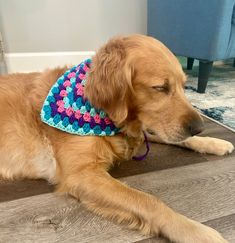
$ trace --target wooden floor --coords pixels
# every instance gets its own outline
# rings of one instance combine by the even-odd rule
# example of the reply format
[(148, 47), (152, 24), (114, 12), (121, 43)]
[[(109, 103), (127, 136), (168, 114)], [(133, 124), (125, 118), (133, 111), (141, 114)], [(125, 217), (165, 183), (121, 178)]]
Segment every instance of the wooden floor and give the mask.
[[(125, 182), (131, 186), (158, 196), (170, 206), (179, 212), (214, 228), (221, 232), (229, 242), (235, 242), (235, 151), (231, 156), (220, 157), (209, 155), (203, 155), (178, 147), (156, 144), (151, 144), (151, 153), (145, 161), (132, 161), (126, 162), (115, 168), (110, 172), (113, 176)], [(162, 239), (143, 236), (137, 232), (129, 230), (88, 212), (74, 199), (65, 197), (58, 197), (52, 193), (53, 187), (41, 180), (33, 181), (10, 182), (4, 181), (0, 182), (0, 243), (33, 242), (77, 242), (81, 243), (90, 242), (97, 243), (106, 242), (113, 243), (124, 242), (161, 243), (169, 241)], [(202, 134), (226, 139), (235, 144), (235, 133), (206, 119), (206, 132)]]

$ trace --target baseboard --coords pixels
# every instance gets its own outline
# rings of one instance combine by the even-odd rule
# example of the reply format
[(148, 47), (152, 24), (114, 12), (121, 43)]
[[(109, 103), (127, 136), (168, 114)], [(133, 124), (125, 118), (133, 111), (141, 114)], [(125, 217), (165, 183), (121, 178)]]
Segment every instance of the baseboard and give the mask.
[(204, 117), (222, 126), (235, 133), (235, 130), (232, 128), (214, 119), (208, 116), (207, 116), (204, 114), (198, 109), (198, 112)]
[(5, 60), (7, 71), (8, 73), (21, 72), (28, 72), (41, 71), (50, 68), (67, 65), (74, 65), (78, 64), (83, 60), (92, 56), (96, 52), (90, 51), (85, 51), (81, 52), (46, 52), (24, 53), (5, 53)]

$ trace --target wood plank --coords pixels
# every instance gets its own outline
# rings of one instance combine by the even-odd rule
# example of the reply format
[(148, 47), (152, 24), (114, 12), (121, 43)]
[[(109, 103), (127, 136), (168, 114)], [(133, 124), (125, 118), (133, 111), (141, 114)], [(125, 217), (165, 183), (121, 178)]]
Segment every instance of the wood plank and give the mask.
[(42, 194), (44, 195), (35, 196), (23, 199), (16, 200), (6, 203), (0, 203), (0, 210), (1, 214), (0, 221), (0, 242), (16, 243), (19, 242), (93, 242), (128, 242), (130, 239), (135, 241), (145, 238), (135, 231), (130, 231), (101, 218), (85, 210), (75, 199), (63, 197), (58, 197), (53, 194)]
[(153, 237), (155, 238), (150, 238), (134, 242), (135, 243), (171, 243), (169, 240), (161, 238)]
[(235, 161), (234, 157), (228, 157), (217, 161), (213, 161), (175, 168), (153, 172), (148, 173), (141, 175), (131, 176), (126, 178), (128, 184), (131, 186), (147, 192), (156, 195), (165, 200), (167, 204), (179, 212), (198, 221), (203, 222), (231, 214), (235, 213)]
[[(130, 231), (88, 212), (74, 199), (63, 197), (57, 197), (52, 194), (44, 194), (42, 195), (6, 202), (0, 203), (0, 242), (53, 242), (57, 241), (62, 242), (111, 242), (133, 242), (147, 238), (134, 231)], [(234, 158), (228, 157), (219, 161), (208, 162), (159, 171), (124, 178), (121, 180), (132, 186), (159, 196), (170, 206), (180, 212), (192, 218), (201, 222), (212, 221), (208, 223), (213, 223), (213, 219), (224, 217), (231, 214), (235, 214), (235, 167)], [(221, 227), (219, 221), (217, 221), (218, 227)]]
[[(149, 172), (171, 168), (187, 165), (195, 163), (200, 163), (208, 161), (204, 156), (200, 154), (187, 149), (178, 147), (171, 145), (158, 144), (154, 143), (150, 143), (150, 151), (146, 159), (142, 161), (137, 161), (133, 160), (129, 161), (125, 161), (114, 167), (110, 172), (113, 177), (118, 178), (127, 176), (136, 175)], [(144, 149), (141, 150), (144, 151)]]
[(231, 215), (225, 216), (220, 218), (205, 222), (205, 224), (211, 227), (212, 227), (217, 230), (230, 242), (235, 242), (235, 214), (233, 214)]
[(17, 199), (36, 195), (51, 192), (53, 191), (53, 186), (48, 184), (45, 180), (30, 180), (14, 181), (0, 180), (0, 202), (8, 201)]

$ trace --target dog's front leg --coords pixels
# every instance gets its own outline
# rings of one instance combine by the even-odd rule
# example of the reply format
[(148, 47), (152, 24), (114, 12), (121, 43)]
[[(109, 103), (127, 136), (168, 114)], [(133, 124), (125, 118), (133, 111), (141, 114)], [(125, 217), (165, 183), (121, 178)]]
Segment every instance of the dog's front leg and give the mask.
[(128, 186), (111, 177), (101, 165), (95, 162), (92, 164), (76, 172), (66, 176), (67, 178), (61, 186), (62, 190), (77, 198), (89, 209), (102, 216), (116, 221), (120, 223), (125, 223), (131, 228), (140, 230), (146, 234), (152, 233), (156, 235), (160, 233), (175, 242), (186, 243), (200, 242), (201, 243), (219, 243), (226, 242), (219, 233), (211, 228), (189, 219), (175, 212), (154, 196), (145, 193), (128, 187)]
[(235, 149), (234, 148), (233, 144), (227, 141), (221, 139), (209, 137), (205, 137), (193, 136), (180, 143), (179, 142), (179, 146), (182, 146), (193, 150), (197, 152), (202, 153), (214, 154), (220, 156), (224, 156), (222, 155), (233, 153), (231, 152)]
[(227, 141), (221, 139), (210, 137), (204, 137), (194, 136), (190, 137), (183, 141), (178, 143), (168, 142), (165, 141), (161, 139), (157, 136), (148, 134), (148, 137), (151, 142), (170, 144), (178, 146), (187, 148), (200, 153), (205, 153), (212, 154), (220, 156), (231, 153), (234, 149), (234, 148), (233, 144)]

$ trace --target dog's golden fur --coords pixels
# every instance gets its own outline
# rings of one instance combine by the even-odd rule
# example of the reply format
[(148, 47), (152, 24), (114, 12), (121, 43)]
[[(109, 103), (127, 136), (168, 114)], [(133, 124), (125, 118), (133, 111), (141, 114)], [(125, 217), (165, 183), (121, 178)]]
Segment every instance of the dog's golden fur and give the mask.
[[(40, 111), (44, 100), (53, 84), (65, 71), (67, 67), (48, 70), (42, 73), (20, 74), (14, 74), (0, 77), (0, 166), (0, 175), (7, 179), (30, 178), (43, 178), (56, 184), (59, 192), (69, 194), (80, 200), (89, 209), (101, 215), (115, 220), (121, 223), (126, 223), (129, 227), (138, 229), (145, 233), (162, 234), (176, 242), (226, 242), (215, 230), (187, 218), (173, 211), (158, 199), (151, 195), (132, 189), (111, 177), (106, 171), (114, 164), (123, 159), (130, 159), (137, 151), (143, 140), (142, 130), (146, 131), (152, 140), (185, 146), (201, 152), (208, 152), (222, 155), (233, 151), (233, 147), (228, 141), (208, 139), (203, 150), (199, 141), (205, 139), (193, 136), (201, 130), (202, 121), (199, 115), (185, 98), (183, 88), (186, 78), (176, 58), (163, 44), (152, 38), (139, 35), (135, 36), (114, 38), (101, 48), (93, 58), (92, 69), (88, 78), (85, 94), (94, 106), (104, 109), (115, 123), (122, 129), (122, 133), (111, 137), (79, 136), (68, 134), (43, 124), (40, 119)], [(211, 140), (213, 144), (207, 150)], [(217, 153), (217, 147), (223, 148)]]

